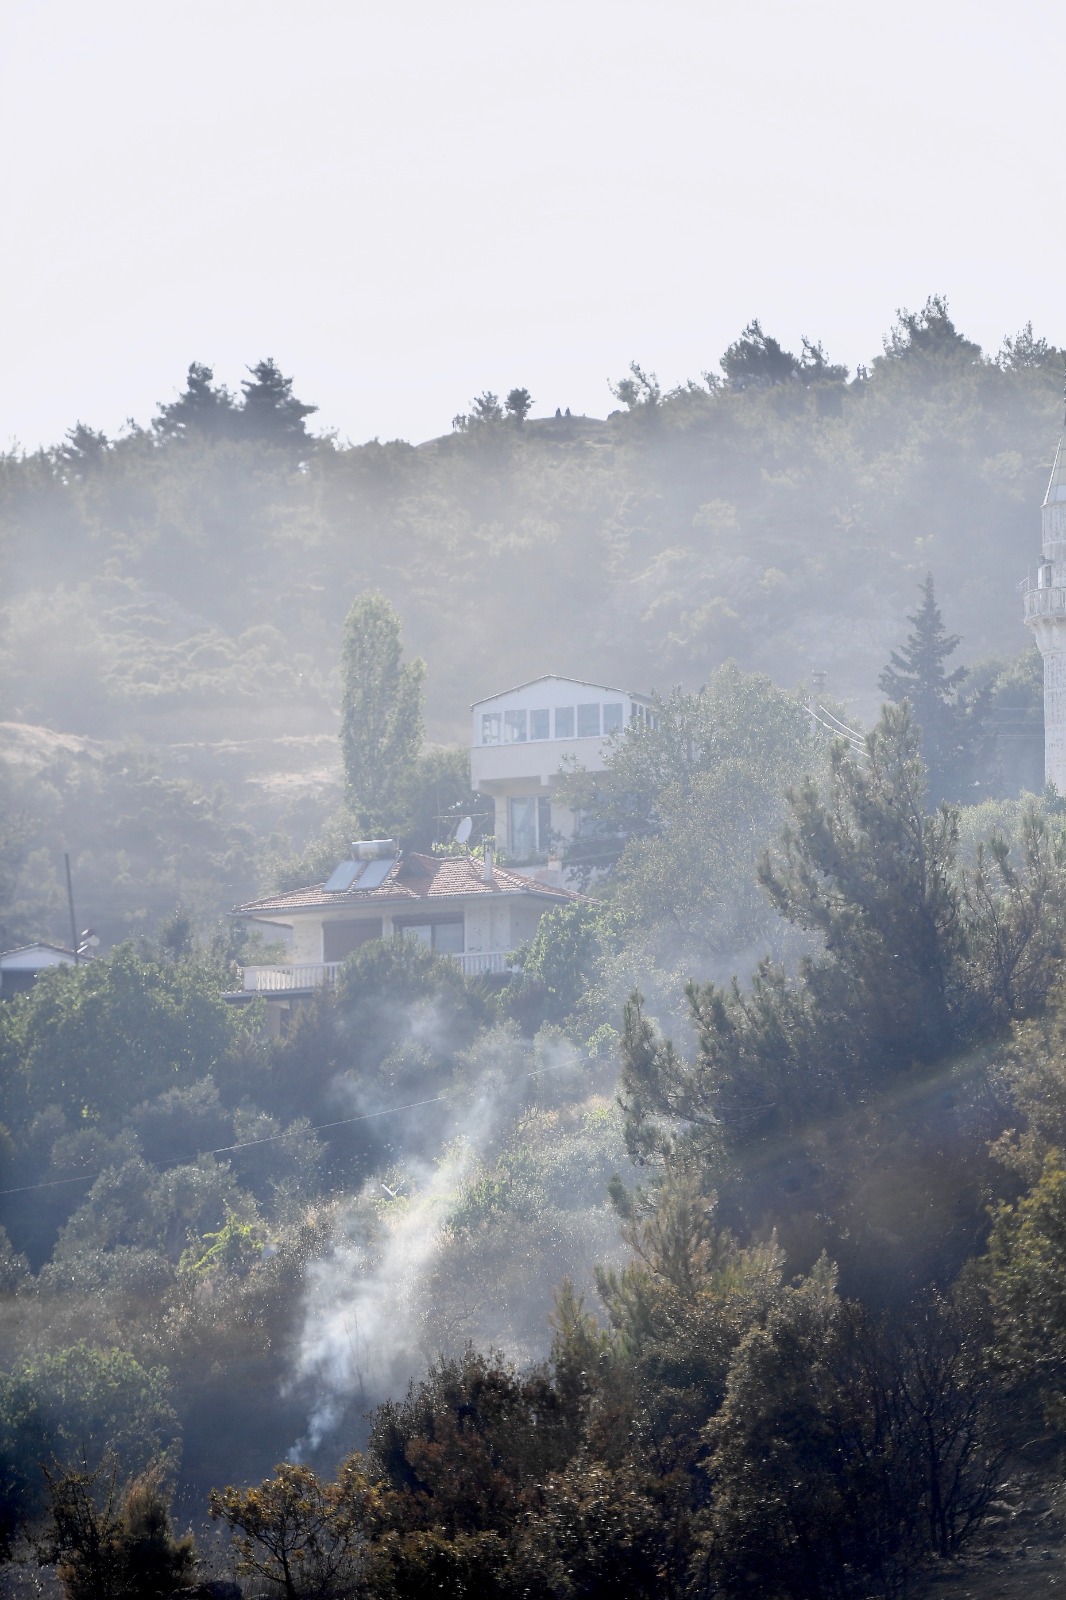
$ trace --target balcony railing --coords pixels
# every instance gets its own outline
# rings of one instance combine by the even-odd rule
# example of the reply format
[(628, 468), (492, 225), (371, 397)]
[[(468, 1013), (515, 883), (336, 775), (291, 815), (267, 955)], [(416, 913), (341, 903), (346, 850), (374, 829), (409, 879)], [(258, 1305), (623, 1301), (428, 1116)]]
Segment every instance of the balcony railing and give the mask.
[(450, 958), (457, 962), (466, 976), (507, 973), (512, 970), (509, 952), (465, 952), (452, 954)]
[(263, 993), (282, 991), (309, 990), (321, 987), (332, 988), (343, 963), (297, 963), (288, 965), (256, 966), (247, 966), (242, 969), (242, 986), (245, 991)]
[(1056, 587), (1028, 587), (1023, 594), (1025, 620), (1033, 617), (1066, 615), (1066, 588)]
[[(287, 965), (247, 966), (242, 969), (242, 987), (244, 992), (265, 993), (304, 992), (322, 987), (332, 988), (344, 963), (296, 963)], [(448, 958), (456, 962), (467, 977), (511, 972), (510, 954), (506, 952), (448, 953)]]

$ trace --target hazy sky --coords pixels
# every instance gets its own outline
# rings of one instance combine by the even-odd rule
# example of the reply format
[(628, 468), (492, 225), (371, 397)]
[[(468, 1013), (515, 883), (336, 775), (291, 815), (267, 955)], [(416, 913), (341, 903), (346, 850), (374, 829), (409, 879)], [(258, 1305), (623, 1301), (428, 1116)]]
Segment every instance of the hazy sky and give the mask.
[(614, 405), (607, 386), (636, 357), (669, 385), (708, 369), (751, 317), (794, 348), (805, 333), (851, 366), (876, 354), (897, 309), (945, 292), (959, 327), (992, 351), (1024, 322), (1066, 346), (1066, 285), (1063, 281), (1061, 5), (1023, 0), (892, 0), (537, 0), (536, 4), (411, 0), (6, 0), (0, 25), (0, 146), (3, 150), (0, 446), (56, 441), (77, 418), (111, 432), (175, 395), (193, 358), (236, 388), (247, 364), (272, 354), (319, 413), (313, 421), (355, 441), (441, 434), (477, 391), (527, 385), (541, 414), (560, 405), (602, 416)]

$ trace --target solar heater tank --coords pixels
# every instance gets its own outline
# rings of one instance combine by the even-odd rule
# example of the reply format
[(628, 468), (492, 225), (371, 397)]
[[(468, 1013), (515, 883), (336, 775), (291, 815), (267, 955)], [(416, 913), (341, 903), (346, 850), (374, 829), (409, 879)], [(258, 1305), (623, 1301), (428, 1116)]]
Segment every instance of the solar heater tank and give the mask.
[(393, 839), (379, 839), (352, 842), (352, 859), (360, 861), (369, 861), (390, 858), (395, 858), (399, 855), (398, 842)]

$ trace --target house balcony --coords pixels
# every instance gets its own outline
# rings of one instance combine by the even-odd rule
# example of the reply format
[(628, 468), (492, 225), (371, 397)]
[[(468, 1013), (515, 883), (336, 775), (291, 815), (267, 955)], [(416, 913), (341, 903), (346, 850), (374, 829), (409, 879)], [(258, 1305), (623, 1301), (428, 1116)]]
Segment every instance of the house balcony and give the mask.
[[(309, 993), (322, 987), (333, 989), (344, 962), (245, 966), (242, 970), (242, 992), (261, 994)], [(457, 963), (465, 976), (472, 977), (510, 973), (512, 969), (510, 952), (464, 952), (447, 954), (447, 958)]]
[(1066, 588), (1046, 586), (1031, 586), (1024, 589), (1023, 596), (1025, 621), (1041, 617), (1057, 617), (1066, 616)]

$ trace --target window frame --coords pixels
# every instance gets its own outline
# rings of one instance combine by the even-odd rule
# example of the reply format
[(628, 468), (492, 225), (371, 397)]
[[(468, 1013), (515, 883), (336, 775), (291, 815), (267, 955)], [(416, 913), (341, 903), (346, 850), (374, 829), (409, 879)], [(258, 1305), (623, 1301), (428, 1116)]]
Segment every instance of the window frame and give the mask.
[[(550, 796), (539, 794), (508, 796), (508, 838), (511, 856), (517, 861), (527, 861), (550, 856), (552, 832), (552, 805)], [(519, 849), (515, 842), (514, 809), (516, 804), (530, 807), (530, 825), (526, 831), (526, 838), (532, 845), (531, 849)]]
[(405, 938), (414, 937), (429, 948), (438, 950), (436, 930), (440, 927), (459, 927), (462, 931), (462, 943), (459, 950), (443, 949), (441, 954), (465, 954), (465, 918), (463, 914), (441, 914), (394, 918), (393, 926), (397, 934)]
[[(576, 738), (602, 738), (602, 703), (598, 701), (578, 704), (576, 708)], [(587, 725), (590, 719), (587, 714), (595, 711), (596, 726), (594, 731), (587, 731)], [(582, 712), (586, 713), (585, 719), (586, 731), (582, 730)]]

